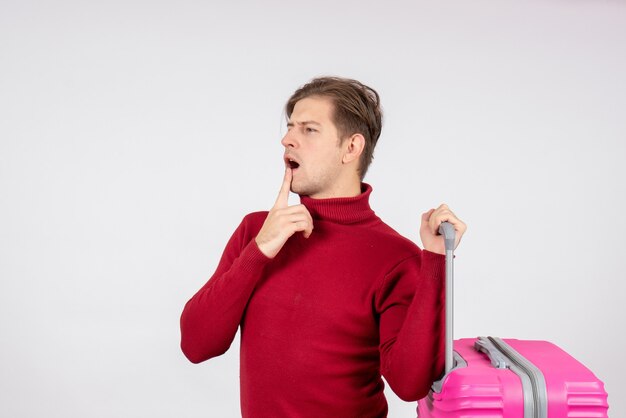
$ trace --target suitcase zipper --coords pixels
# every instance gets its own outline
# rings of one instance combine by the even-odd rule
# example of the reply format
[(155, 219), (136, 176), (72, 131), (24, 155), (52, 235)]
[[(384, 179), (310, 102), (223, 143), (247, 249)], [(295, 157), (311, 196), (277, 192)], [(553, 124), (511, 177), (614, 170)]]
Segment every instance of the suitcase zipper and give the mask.
[[(512, 362), (509, 368), (521, 378), (524, 389), (525, 410), (524, 414), (524, 418), (547, 418), (547, 392), (545, 379), (541, 371), (533, 364), (500, 338), (488, 337), (488, 340), (507, 358)], [(526, 405), (531, 405), (531, 411), (526, 412)], [(527, 391), (530, 398), (530, 402), (527, 402)], [(531, 390), (526, 390), (529, 382)]]

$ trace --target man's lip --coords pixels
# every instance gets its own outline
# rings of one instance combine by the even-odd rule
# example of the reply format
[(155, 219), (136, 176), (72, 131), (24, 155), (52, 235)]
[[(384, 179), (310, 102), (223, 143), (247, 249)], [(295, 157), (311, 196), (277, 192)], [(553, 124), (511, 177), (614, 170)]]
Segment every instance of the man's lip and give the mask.
[(298, 167), (291, 169), (298, 169), (301, 164), (299, 160), (293, 156), (291, 155), (285, 155), (284, 158), (285, 165), (288, 167), (291, 167), (291, 162), (294, 162), (298, 164)]

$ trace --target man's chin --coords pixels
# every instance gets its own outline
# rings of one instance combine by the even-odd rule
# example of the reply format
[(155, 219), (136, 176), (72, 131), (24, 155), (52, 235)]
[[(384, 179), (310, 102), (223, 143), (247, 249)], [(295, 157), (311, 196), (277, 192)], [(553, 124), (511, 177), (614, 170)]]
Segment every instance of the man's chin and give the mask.
[(291, 192), (298, 195), (307, 195), (306, 190), (301, 189), (297, 187), (292, 186), (291, 188)]
[(292, 181), (291, 188), (291, 192), (303, 196), (308, 196), (314, 193), (314, 192), (310, 187), (306, 187), (306, 185), (296, 184), (295, 185)]

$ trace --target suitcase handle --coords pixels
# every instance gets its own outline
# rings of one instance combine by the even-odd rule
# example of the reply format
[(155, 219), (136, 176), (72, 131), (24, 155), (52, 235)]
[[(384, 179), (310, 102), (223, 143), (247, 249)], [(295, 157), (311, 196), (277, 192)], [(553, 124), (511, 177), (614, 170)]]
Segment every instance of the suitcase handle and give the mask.
[(453, 260), (454, 258), (453, 253), (454, 249), (456, 232), (452, 224), (448, 222), (442, 222), (439, 227), (439, 233), (444, 236), (445, 247), (446, 267), (445, 294), (445, 371), (446, 375), (454, 366), (453, 353), (453, 277)]
[(444, 236), (445, 247), (446, 251), (451, 250), (449, 251), (454, 251), (455, 238), (456, 232), (452, 224), (446, 221), (445, 221), (440, 224), (439, 229), (439, 234)]
[(498, 369), (505, 369), (509, 367), (506, 357), (502, 354), (488, 338), (480, 337), (474, 342), (474, 348), (478, 351), (486, 354), (490, 360), (493, 366)]

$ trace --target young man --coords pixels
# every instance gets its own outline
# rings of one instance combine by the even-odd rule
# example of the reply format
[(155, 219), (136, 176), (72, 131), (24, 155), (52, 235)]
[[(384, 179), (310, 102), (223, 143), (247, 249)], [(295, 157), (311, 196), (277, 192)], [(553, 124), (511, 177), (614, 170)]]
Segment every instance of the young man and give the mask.
[[(409, 401), (423, 397), (443, 369), (443, 338), (444, 242), (436, 231), (443, 220), (452, 223), (457, 231), (457, 244), (467, 227), (444, 204), (422, 215), (420, 232), (424, 251), (380, 221), (367, 202), (373, 189), (363, 181), (383, 124), (378, 95), (374, 90), (354, 80), (327, 77), (315, 79), (295, 92), (287, 104), (288, 130), (283, 139), (285, 174), (276, 202), (269, 212), (249, 213), (231, 237), (213, 276), (187, 303), (181, 316), (181, 350), (195, 364), (225, 353), (241, 326), (241, 407), (243, 417), (381, 418), (388, 415), (381, 374), (400, 398)], [(289, 190), (300, 195), (301, 205), (288, 206)]]

